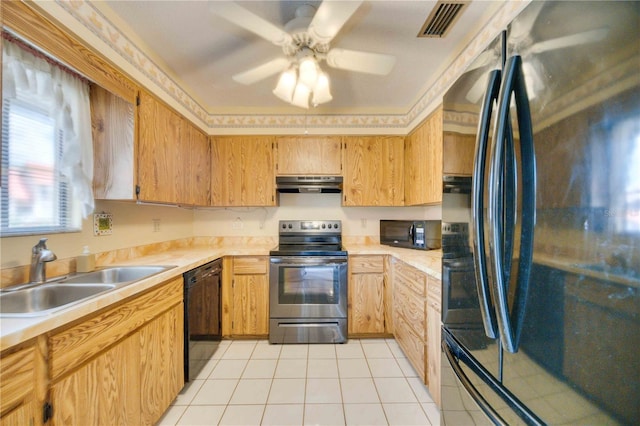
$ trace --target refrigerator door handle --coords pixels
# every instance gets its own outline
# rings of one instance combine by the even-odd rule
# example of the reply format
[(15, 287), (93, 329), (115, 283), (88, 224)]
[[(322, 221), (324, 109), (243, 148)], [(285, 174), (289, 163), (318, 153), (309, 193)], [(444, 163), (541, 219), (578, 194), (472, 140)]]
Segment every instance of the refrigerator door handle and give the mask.
[[(525, 306), (529, 285), (533, 253), (533, 230), (535, 223), (535, 196), (536, 186), (535, 163), (531, 117), (522, 66), (522, 58), (517, 55), (509, 58), (506, 65), (498, 102), (496, 126), (494, 130), (491, 158), (489, 196), (489, 208), (490, 246), (493, 258), (494, 288), (493, 296), (496, 308), (497, 320), (503, 348), (509, 352), (514, 353), (518, 351), (520, 335), (524, 318)], [(503, 182), (505, 167), (510, 178), (516, 179), (517, 173), (509, 173), (509, 165), (503, 163), (511, 157), (507, 149), (511, 149), (511, 143), (504, 143), (513, 141), (509, 111), (512, 92), (515, 100), (520, 139), (522, 187), (522, 200), (521, 231), (518, 272), (514, 297), (511, 312), (508, 305), (513, 233), (510, 228), (505, 234), (505, 227), (513, 227), (514, 223), (505, 223), (505, 209), (502, 191), (510, 185), (516, 186), (514, 182)]]
[(485, 246), (484, 221), (485, 223), (484, 207), (485, 175), (489, 134), (494, 102), (498, 99), (501, 77), (501, 71), (497, 69), (490, 72), (488, 79), (488, 84), (482, 104), (476, 140), (471, 201), (472, 206), (471, 225), (473, 233), (473, 255), (476, 278), (478, 283), (477, 288), (485, 334), (491, 338), (498, 338), (495, 311), (491, 297)]

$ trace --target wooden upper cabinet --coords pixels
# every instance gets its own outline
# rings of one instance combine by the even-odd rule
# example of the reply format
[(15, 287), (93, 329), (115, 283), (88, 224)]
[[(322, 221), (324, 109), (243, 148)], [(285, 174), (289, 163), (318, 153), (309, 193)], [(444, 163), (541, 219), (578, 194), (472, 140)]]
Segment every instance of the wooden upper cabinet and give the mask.
[(444, 152), (443, 175), (470, 176), (473, 174), (473, 167), (475, 151), (475, 146), (476, 134), (466, 134), (451, 132), (444, 132), (444, 147), (443, 145)]
[(225, 137), (211, 137), (211, 206), (275, 206), (275, 184), (273, 158), (273, 136), (223, 136)]
[(110, 93), (101, 87), (92, 85), (91, 96), (92, 129), (94, 142), (94, 191), (96, 199), (108, 199), (129, 200), (136, 199), (136, 184), (140, 187), (139, 200), (175, 204), (208, 206), (210, 195), (211, 154), (208, 137), (190, 122), (148, 93), (142, 92), (136, 118), (135, 106)]
[(410, 134), (406, 137), (405, 144), (405, 205), (417, 205), (442, 203), (442, 177), (443, 145), (442, 108), (440, 107), (432, 114)]
[(342, 175), (342, 161), (341, 138), (337, 136), (285, 136), (277, 138), (276, 145), (276, 175)]
[(346, 146), (345, 155), (343, 206), (404, 206), (404, 138), (399, 136), (355, 136), (342, 138)]
[(193, 125), (189, 125), (189, 163), (186, 169), (189, 172), (184, 174), (188, 179), (188, 189), (190, 192), (190, 204), (201, 206), (208, 206), (210, 202), (211, 176), (211, 154), (209, 138)]
[(95, 199), (128, 200), (135, 199), (136, 172), (135, 165), (135, 105), (94, 84), (90, 85), (90, 98), (94, 155), (94, 195)]
[(178, 190), (182, 187), (182, 183), (176, 183), (176, 177), (181, 172), (180, 161), (181, 156), (177, 155), (181, 129), (181, 121), (179, 116), (162, 103), (145, 92), (141, 92), (139, 110), (138, 171), (138, 184), (140, 188), (139, 199), (145, 201), (173, 203), (178, 202)]

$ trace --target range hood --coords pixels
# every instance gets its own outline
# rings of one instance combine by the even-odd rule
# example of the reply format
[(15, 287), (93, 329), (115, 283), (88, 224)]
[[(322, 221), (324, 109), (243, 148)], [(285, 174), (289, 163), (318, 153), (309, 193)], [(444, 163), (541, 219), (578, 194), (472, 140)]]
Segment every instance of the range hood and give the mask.
[(276, 176), (276, 188), (278, 192), (283, 193), (338, 193), (342, 192), (343, 176)]

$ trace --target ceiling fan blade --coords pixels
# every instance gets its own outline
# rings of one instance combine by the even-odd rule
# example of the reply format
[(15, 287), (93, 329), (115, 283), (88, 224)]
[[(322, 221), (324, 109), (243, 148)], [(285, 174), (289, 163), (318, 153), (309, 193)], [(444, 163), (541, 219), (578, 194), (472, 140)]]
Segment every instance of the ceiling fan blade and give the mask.
[(396, 61), (395, 57), (390, 55), (335, 48), (327, 52), (326, 60), (328, 65), (334, 68), (342, 69), (378, 75), (386, 75), (390, 73), (394, 66)]
[(276, 45), (281, 46), (288, 45), (291, 41), (291, 36), (282, 29), (250, 11), (233, 2), (221, 1), (211, 1), (209, 8), (211, 13), (216, 14), (229, 21), (271, 42)]
[(327, 1), (322, 2), (309, 25), (308, 32), (314, 40), (320, 43), (328, 43), (333, 39), (343, 26), (361, 5), (364, 1)]
[(605, 38), (609, 31), (609, 29), (604, 27), (597, 29), (591, 30), (579, 33), (557, 38), (533, 44), (529, 50), (533, 53), (539, 53), (584, 44), (597, 42)]
[(518, 17), (518, 19), (514, 20), (511, 26), (509, 37), (510, 38), (518, 42), (525, 39), (529, 36), (534, 25), (545, 3), (543, 2), (533, 2), (526, 8), (526, 13)]
[(498, 62), (499, 54), (494, 50), (488, 50), (481, 53), (471, 64), (466, 70), (465, 73), (476, 69), (483, 68), (490, 65), (494, 65)]
[(478, 78), (475, 82), (471, 88), (470, 88), (465, 97), (467, 100), (473, 104), (477, 104), (482, 97), (487, 87), (487, 73)]
[(249, 85), (282, 71), (286, 70), (290, 65), (290, 61), (285, 58), (277, 58), (275, 59), (246, 71), (232, 76), (233, 80), (242, 84)]

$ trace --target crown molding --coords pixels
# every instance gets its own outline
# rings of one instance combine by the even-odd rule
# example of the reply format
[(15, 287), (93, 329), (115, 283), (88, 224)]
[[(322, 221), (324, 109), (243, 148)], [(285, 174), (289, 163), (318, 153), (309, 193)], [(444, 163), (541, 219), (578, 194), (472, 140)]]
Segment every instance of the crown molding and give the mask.
[(527, 4), (530, 0), (515, 0), (505, 1), (480, 31), (435, 81), (404, 114), (287, 115), (281, 114), (210, 114), (201, 101), (191, 94), (165, 69), (113, 23), (98, 7), (87, 0), (56, 0), (52, 2), (36, 2), (39, 8), (46, 9), (49, 15), (62, 22), (73, 32), (129, 74), (143, 86), (158, 96), (192, 121), (208, 134), (299, 134), (303, 133), (324, 134), (407, 134), (439, 106), (445, 92), (466, 69), (473, 60)]

